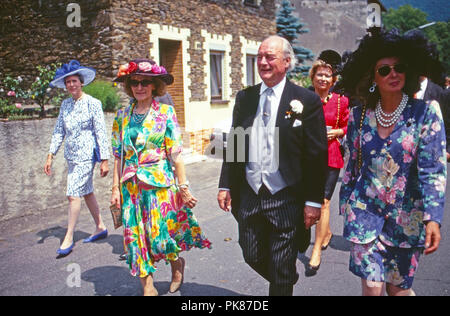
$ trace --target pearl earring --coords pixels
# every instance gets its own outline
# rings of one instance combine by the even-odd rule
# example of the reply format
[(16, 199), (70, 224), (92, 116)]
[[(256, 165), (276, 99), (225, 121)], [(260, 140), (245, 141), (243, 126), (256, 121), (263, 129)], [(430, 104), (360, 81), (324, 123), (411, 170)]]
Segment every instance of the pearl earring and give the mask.
[(377, 84), (374, 82), (372, 86), (369, 88), (369, 92), (372, 93), (376, 92), (375, 91), (375, 87), (376, 89)]

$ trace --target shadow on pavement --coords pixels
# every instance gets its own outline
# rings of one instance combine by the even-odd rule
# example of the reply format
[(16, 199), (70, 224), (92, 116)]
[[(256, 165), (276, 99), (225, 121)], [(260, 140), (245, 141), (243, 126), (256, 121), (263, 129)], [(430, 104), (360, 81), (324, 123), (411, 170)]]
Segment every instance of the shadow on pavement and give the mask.
[[(131, 276), (128, 268), (124, 267), (105, 266), (92, 269), (82, 273), (81, 277), (83, 281), (90, 282), (94, 284), (96, 296), (142, 296), (142, 290), (139, 278)], [(192, 296), (244, 296), (242, 294), (226, 289), (210, 285), (206, 285), (190, 282), (185, 282), (179, 291), (173, 295)], [(154, 284), (160, 295), (171, 295), (169, 293), (170, 281), (159, 281), (155, 280)]]
[[(49, 238), (55, 238), (59, 239), (61, 244), (63, 241), (66, 233), (66, 229), (60, 226), (56, 226), (38, 232), (36, 235), (42, 238), (36, 243), (40, 244), (44, 244), (45, 240)], [(112, 234), (110, 233), (107, 238), (94, 242), (100, 244), (107, 243), (111, 245), (113, 249), (111, 253), (119, 255), (123, 253), (123, 236), (120, 234)], [(76, 231), (74, 234), (74, 242), (77, 243), (81, 242), (90, 236), (90, 234), (82, 231)]]

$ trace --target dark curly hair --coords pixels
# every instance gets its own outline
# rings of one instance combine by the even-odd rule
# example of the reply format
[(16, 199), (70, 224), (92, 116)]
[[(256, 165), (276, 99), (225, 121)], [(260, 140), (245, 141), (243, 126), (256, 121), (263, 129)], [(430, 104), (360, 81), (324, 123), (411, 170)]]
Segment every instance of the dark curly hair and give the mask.
[(380, 97), (378, 87), (374, 93), (369, 93), (369, 89), (373, 82), (374, 78), (374, 68), (376, 64), (380, 59), (388, 57), (397, 57), (403, 63), (407, 65), (405, 85), (403, 89), (404, 93), (411, 97), (420, 89), (419, 75), (427, 76), (436, 83), (441, 83), (443, 76), (443, 68), (438, 58), (436, 47), (428, 42), (422, 32), (418, 31), (411, 31), (403, 35), (399, 34), (398, 30), (394, 29), (388, 32), (384, 30), (366, 35), (362, 40), (357, 50), (350, 54), (341, 71), (341, 79), (338, 84), (338, 89), (343, 89), (345, 93), (357, 98), (364, 103), (370, 108), (374, 108)]

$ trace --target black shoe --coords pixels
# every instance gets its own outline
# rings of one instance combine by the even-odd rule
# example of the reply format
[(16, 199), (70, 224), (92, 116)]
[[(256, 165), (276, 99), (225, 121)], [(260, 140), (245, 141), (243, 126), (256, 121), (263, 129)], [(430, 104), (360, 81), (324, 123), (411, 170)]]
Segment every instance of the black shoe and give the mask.
[(305, 271), (305, 276), (309, 277), (312, 276), (316, 275), (320, 267), (321, 263), (320, 261), (319, 265), (315, 266), (308, 264), (308, 265)]
[(309, 265), (309, 269), (317, 272), (319, 270), (321, 263), (320, 261), (319, 265), (315, 266), (314, 266), (310, 264)]
[(119, 261), (123, 261), (127, 260), (127, 253), (124, 253), (119, 256)]
[(327, 245), (321, 247), (322, 252), (323, 251), (327, 249), (330, 244), (333, 237), (333, 235), (331, 235), (331, 237)]

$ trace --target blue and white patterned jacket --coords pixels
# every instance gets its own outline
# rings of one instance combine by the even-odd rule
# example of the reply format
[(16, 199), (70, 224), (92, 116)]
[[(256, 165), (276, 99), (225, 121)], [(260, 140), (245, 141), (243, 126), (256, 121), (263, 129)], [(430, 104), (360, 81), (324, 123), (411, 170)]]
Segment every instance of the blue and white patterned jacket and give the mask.
[(75, 102), (72, 98), (68, 98), (63, 101), (61, 106), (59, 115), (53, 133), (49, 152), (56, 155), (64, 139), (65, 139), (64, 158), (71, 162), (81, 162), (92, 161), (94, 156), (94, 148), (98, 147), (101, 161), (109, 159), (110, 153), (109, 137), (107, 137), (105, 122), (101, 102), (97, 99), (85, 93), (82, 98)]
[(344, 237), (353, 243), (366, 244), (378, 238), (389, 246), (404, 248), (423, 247), (425, 239), (425, 222), (430, 221), (441, 222), (443, 216), (447, 176), (446, 145), (444, 126), (439, 104), (435, 101), (425, 103), (421, 100), (411, 99), (389, 137), (384, 139), (379, 136), (374, 111), (368, 109), (362, 127), (362, 168), (358, 170), (357, 156), (360, 145), (359, 125), (362, 111), (360, 106), (353, 108), (349, 119), (347, 144), (350, 152), (350, 159), (343, 177), (340, 193), (340, 213), (345, 216), (344, 223)]

